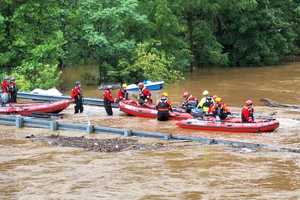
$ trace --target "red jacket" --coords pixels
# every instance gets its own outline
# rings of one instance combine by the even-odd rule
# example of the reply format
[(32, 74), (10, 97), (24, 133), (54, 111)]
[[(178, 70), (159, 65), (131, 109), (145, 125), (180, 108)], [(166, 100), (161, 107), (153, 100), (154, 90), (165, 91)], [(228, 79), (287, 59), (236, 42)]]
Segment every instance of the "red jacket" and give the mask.
[(242, 121), (245, 122), (254, 122), (254, 116), (253, 118), (254, 110), (252, 107), (244, 106), (243, 105), (242, 112)]
[(146, 100), (146, 99), (152, 102), (151, 96), (151, 92), (145, 87), (142, 89), (140, 89), (140, 94), (139, 95), (141, 99)]
[(109, 89), (105, 89), (103, 93), (103, 99), (106, 101), (114, 102), (114, 100), (112, 96), (111, 90)]
[(162, 97), (158, 102), (156, 106), (156, 108), (157, 110), (162, 112), (167, 111), (172, 111), (172, 103), (167, 99), (169, 98), (166, 98)]
[(126, 90), (123, 90), (122, 88), (118, 91), (117, 95), (117, 99), (121, 101), (121, 100), (125, 100), (126, 98)]
[(2, 92), (4, 93), (8, 93), (9, 86), (9, 82), (7, 80), (3, 80), (2, 85), (1, 83)]
[(71, 97), (73, 100), (80, 95), (81, 95), (81, 88), (79, 86), (75, 86), (71, 91)]

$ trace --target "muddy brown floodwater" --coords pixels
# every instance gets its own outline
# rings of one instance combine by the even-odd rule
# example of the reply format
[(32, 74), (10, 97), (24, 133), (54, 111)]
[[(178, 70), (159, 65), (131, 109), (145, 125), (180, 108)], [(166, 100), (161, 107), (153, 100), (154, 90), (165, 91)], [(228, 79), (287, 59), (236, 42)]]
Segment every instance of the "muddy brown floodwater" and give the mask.
[[(296, 200), (300, 199), (300, 154), (285, 152), (274, 152), (266, 150), (235, 149), (230, 147), (219, 145), (207, 145), (190, 142), (164, 142), (167, 148), (151, 150), (129, 150), (111, 153), (88, 151), (83, 149), (48, 145), (43, 142), (33, 142), (24, 137), (31, 134), (44, 136), (52, 133), (48, 131), (36, 129), (16, 129), (12, 127), (0, 126), (0, 199), (22, 199), (27, 200), (54, 199), (135, 199), (139, 200), (180, 199), (196, 200), (201, 199), (211, 199), (230, 200), (234, 199), (279, 200), (283, 199)], [(300, 104), (299, 93), (300, 85), (300, 64), (292, 64), (284, 66), (256, 68), (228, 69), (221, 73), (219, 69), (203, 70), (195, 75), (188, 76), (186, 80), (166, 87), (174, 101), (180, 101), (180, 96), (183, 90), (189, 88), (193, 93), (198, 94), (205, 88), (223, 97), (229, 105), (237, 106), (233, 110), (239, 111), (238, 107), (249, 95), (256, 101), (264, 96), (283, 103)], [(106, 116), (103, 108), (86, 106), (84, 113), (73, 116), (73, 105), (63, 112), (65, 117), (60, 120), (142, 130), (155, 131), (176, 134), (197, 135), (214, 138), (259, 143), (296, 148), (300, 148), (300, 112), (281, 108), (274, 109), (261, 106), (256, 106), (257, 112), (270, 113), (276, 111), (280, 126), (274, 133), (254, 134), (233, 134), (184, 130), (176, 128), (174, 122), (159, 122), (154, 119), (145, 119), (127, 116), (116, 109), (112, 117)], [(84, 136), (92, 138), (103, 139), (116, 138), (114, 135), (87, 135), (79, 133), (67, 132), (57, 132), (57, 134), (68, 136)], [(133, 138), (147, 144), (163, 142), (153, 139), (147, 139)], [(84, 86), (87, 94), (92, 91)]]

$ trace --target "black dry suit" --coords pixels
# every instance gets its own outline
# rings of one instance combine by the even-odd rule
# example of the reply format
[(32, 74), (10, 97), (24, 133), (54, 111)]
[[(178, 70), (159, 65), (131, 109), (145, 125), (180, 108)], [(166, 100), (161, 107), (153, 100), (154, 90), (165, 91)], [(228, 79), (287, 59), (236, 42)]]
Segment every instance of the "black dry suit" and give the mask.
[(169, 118), (169, 111), (173, 110), (172, 109), (167, 97), (162, 97), (159, 101), (159, 102), (156, 107), (157, 109), (157, 119), (160, 121), (167, 121)]

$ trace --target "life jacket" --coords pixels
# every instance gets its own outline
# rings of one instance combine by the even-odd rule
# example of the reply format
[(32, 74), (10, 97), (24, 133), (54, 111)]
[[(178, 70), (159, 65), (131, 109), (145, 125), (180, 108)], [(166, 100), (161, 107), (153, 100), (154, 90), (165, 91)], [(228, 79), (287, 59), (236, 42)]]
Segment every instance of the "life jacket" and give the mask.
[(170, 110), (170, 105), (168, 101), (168, 98), (164, 97), (162, 97), (159, 101), (159, 103), (157, 105), (157, 110), (160, 112), (165, 112)]
[(8, 93), (9, 88), (9, 84), (7, 80), (4, 80), (1, 85), (2, 91), (2, 93)]
[(247, 106), (244, 106), (242, 109), (241, 117), (243, 122), (253, 122), (254, 120), (254, 109)]
[(208, 108), (212, 106), (214, 102), (212, 97), (211, 96), (207, 96), (209, 97), (206, 97), (205, 102), (204, 102), (202, 107), (208, 107)]
[(76, 86), (72, 89), (71, 94), (72, 99), (78, 98), (81, 97), (81, 88), (77, 86)]
[(143, 101), (147, 100), (149, 102), (147, 103), (152, 103), (151, 94), (151, 92), (145, 87), (141, 89), (139, 89), (139, 99), (143, 100)]
[(118, 92), (117, 97), (118, 95), (118, 100), (121, 100), (126, 99), (127, 101), (128, 97), (128, 94), (127, 90), (120, 89)]
[(222, 113), (226, 113), (227, 111), (224, 104), (223, 103), (219, 104), (216, 103), (213, 107), (212, 112), (217, 115), (221, 115)]
[(111, 91), (109, 89), (105, 89), (103, 93), (103, 95), (104, 101), (113, 102), (114, 102), (114, 100), (112, 96)]

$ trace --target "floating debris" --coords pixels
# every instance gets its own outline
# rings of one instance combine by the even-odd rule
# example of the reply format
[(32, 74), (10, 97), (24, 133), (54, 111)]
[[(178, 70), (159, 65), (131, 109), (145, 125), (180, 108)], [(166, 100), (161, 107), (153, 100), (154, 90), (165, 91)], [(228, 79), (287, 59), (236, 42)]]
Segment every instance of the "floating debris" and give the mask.
[(138, 140), (129, 138), (121, 138), (119, 137), (111, 139), (105, 139), (87, 138), (83, 137), (85, 136), (79, 137), (69, 137), (56, 135), (46, 136), (37, 136), (31, 135), (25, 137), (28, 139), (32, 139), (32, 141), (41, 141), (46, 142), (50, 145), (68, 147), (82, 148), (89, 151), (104, 152), (118, 152), (128, 150), (155, 150), (160, 149), (166, 146), (165, 144), (161, 143), (147, 143), (149, 144), (138, 143)]

